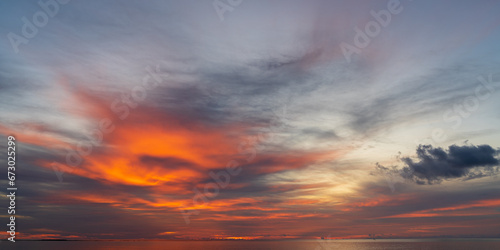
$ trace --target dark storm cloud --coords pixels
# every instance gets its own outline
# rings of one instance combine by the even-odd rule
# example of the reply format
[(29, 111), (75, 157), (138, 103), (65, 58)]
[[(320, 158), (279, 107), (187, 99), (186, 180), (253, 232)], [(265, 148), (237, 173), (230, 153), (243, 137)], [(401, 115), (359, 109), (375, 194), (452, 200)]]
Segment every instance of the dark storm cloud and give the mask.
[(500, 152), (500, 150), (494, 148), (488, 145), (468, 145), (462, 146), (452, 145), (446, 150), (440, 147), (435, 148), (430, 145), (419, 145), (416, 151), (417, 155), (416, 160), (409, 157), (402, 157), (401, 160), (405, 165), (401, 174), (404, 178), (413, 180), (420, 185), (426, 182), (429, 184), (438, 183), (446, 179), (452, 179), (464, 177), (468, 179), (491, 175), (498, 172), (499, 161), (496, 157)]

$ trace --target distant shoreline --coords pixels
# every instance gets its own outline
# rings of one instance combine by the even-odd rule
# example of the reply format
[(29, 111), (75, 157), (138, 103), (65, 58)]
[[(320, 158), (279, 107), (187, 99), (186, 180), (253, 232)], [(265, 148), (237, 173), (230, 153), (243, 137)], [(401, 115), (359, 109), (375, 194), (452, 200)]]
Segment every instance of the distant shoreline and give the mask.
[[(20, 239), (15, 241), (31, 241), (29, 242), (38, 241), (46, 242), (51, 241), (73, 241), (71, 242), (80, 241), (92, 242), (105, 241), (115, 241), (119, 242), (134, 241), (132, 242), (141, 241), (240, 241), (244, 242), (253, 241), (314, 241), (318, 240), (331, 241), (378, 241), (382, 242), (387, 241), (417, 241), (421, 242), (430, 241), (477, 241), (475, 240), (484, 241), (500, 241), (500, 237), (487, 237), (461, 238), (457, 237), (453, 238), (452, 237), (444, 238), (437, 237), (433, 238), (380, 238), (374, 239), (370, 238), (358, 239), (257, 239), (251, 240), (229, 239)], [(0, 241), (8, 241), (7, 239), (3, 239)]]

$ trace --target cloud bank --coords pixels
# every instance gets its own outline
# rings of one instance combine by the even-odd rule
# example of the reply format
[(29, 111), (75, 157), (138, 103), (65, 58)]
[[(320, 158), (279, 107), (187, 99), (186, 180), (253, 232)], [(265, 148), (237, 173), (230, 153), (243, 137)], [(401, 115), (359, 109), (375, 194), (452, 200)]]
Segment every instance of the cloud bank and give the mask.
[[(403, 168), (396, 170), (400, 176), (406, 179), (411, 180), (419, 184), (435, 184), (440, 183), (444, 180), (463, 178), (463, 180), (467, 180), (489, 176), (496, 174), (499, 170), (500, 162), (497, 157), (500, 153), (500, 149), (495, 149), (489, 145), (466, 145), (462, 146), (454, 145), (449, 146), (447, 150), (440, 147), (434, 147), (431, 145), (419, 145), (416, 151), (416, 158), (408, 157), (401, 157), (400, 161), (404, 164)], [(377, 169), (388, 171), (393, 175), (393, 171), (377, 163)]]

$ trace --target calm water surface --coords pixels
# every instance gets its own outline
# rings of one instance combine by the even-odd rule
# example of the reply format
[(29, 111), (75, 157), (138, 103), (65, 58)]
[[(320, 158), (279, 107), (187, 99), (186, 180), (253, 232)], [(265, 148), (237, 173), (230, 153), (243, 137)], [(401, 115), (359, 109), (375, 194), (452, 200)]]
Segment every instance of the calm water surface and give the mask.
[(307, 240), (285, 241), (35, 241), (1, 242), (0, 249), (35, 249), (40, 250), (49, 249), (53, 250), (66, 249), (72, 250), (89, 249), (97, 250), (118, 249), (124, 250), (135, 249), (157, 249), (180, 250), (204, 249), (209, 250), (248, 250), (252, 249), (273, 250), (324, 250), (331, 249), (354, 250), (375, 250), (390, 249), (413, 250), (435, 250), (446, 249), (463, 250), (467, 249), (482, 250), (489, 250), (500, 249), (500, 239), (428, 239), (412, 240), (409, 239), (405, 240)]

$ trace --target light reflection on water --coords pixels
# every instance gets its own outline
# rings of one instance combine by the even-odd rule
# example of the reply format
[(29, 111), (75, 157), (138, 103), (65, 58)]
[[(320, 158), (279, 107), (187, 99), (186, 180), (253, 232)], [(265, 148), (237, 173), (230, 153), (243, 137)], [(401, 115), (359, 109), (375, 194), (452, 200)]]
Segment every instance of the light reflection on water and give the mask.
[(409, 240), (404, 240), (307, 240), (285, 241), (18, 241), (14, 243), (8, 242), (1, 242), (0, 248), (8, 247), (10, 249), (38, 249), (42, 250), (47, 249), (55, 250), (64, 249), (76, 250), (85, 249), (105, 250), (112, 249), (158, 249), (181, 250), (201, 249), (212, 250), (248, 250), (252, 249), (273, 250), (324, 250), (331, 249), (354, 250), (375, 250), (390, 249), (413, 250), (435, 250), (448, 249), (463, 250), (468, 249), (481, 250), (500, 249), (500, 239), (439, 239)]

